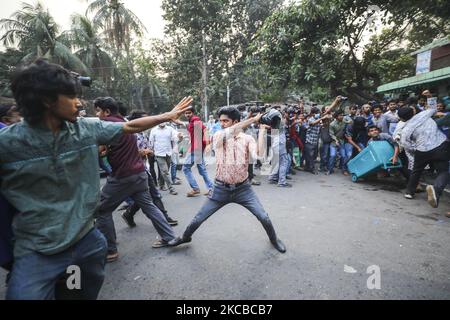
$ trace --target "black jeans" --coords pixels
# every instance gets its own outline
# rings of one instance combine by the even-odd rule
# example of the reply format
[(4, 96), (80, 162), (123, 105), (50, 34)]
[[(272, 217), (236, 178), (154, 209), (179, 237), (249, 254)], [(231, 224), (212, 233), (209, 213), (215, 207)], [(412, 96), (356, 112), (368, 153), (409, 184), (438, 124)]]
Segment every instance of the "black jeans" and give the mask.
[(314, 145), (309, 143), (306, 143), (304, 148), (305, 158), (306, 163), (305, 168), (306, 171), (314, 171), (315, 169), (315, 160), (317, 159), (318, 155), (318, 144)]
[(428, 152), (424, 152), (416, 151), (414, 158), (414, 168), (409, 180), (407, 190), (408, 194), (414, 195), (422, 173), (424, 169), (428, 164), (433, 165), (437, 172), (437, 176), (434, 183), (434, 187), (438, 198), (442, 193), (448, 183), (449, 179), (449, 175), (450, 143), (446, 141), (438, 147)]

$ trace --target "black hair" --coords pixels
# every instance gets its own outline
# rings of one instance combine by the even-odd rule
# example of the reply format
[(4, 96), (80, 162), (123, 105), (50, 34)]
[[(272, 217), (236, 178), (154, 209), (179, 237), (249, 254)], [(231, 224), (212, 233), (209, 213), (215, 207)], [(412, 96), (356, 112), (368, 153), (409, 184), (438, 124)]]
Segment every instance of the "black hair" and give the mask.
[(241, 116), (239, 110), (235, 107), (230, 107), (226, 106), (228, 107), (223, 107), (219, 109), (218, 113), (218, 117), (222, 116), (220, 115), (225, 115), (229, 117), (232, 121), (236, 121), (235, 120), (239, 121)]
[(367, 131), (369, 132), (370, 130), (375, 128), (376, 129), (379, 131), (381, 130), (375, 125), (371, 125), (367, 127)]
[(412, 97), (408, 97), (406, 101), (407, 106), (408, 105), (412, 105), (416, 106), (418, 102), (417, 98), (413, 96)]
[(132, 120), (142, 118), (144, 115), (149, 114), (146, 111), (142, 110), (132, 110), (130, 113), (130, 117), (129, 115), (128, 120)]
[(399, 100), (394, 99), (390, 99), (388, 102), (388, 104), (392, 103), (396, 103), (397, 105), (398, 101)]
[(334, 112), (333, 117), (336, 118), (339, 116), (344, 114), (345, 113), (341, 110), (337, 110), (339, 111)]
[(7, 103), (3, 104), (0, 104), (0, 121), (1, 119), (1, 118), (11, 116), (13, 112), (18, 112), (16, 105), (12, 103)]
[(311, 114), (315, 114), (320, 113), (320, 109), (317, 107), (312, 107), (311, 110)]
[(94, 100), (94, 107), (99, 108), (104, 111), (109, 110), (111, 114), (117, 114), (119, 111), (119, 106), (117, 102), (114, 98), (110, 97), (101, 97)]
[(118, 113), (124, 117), (126, 117), (128, 114), (128, 109), (123, 102), (119, 101), (117, 101), (118, 109)]
[(186, 112), (187, 111), (191, 111), (195, 116), (196, 114), (196, 110), (194, 106), (191, 106), (190, 108), (185, 111)]
[(371, 108), (372, 112), (376, 109), (384, 110), (383, 109), (381, 105), (375, 105)]
[(356, 109), (357, 111), (358, 107), (357, 105), (352, 105), (348, 108), (351, 110), (352, 109)]
[(44, 116), (47, 109), (46, 104), (58, 101), (58, 95), (77, 96), (81, 94), (81, 84), (77, 78), (69, 71), (59, 65), (50, 63), (45, 59), (39, 59), (30, 65), (23, 68), (18, 69), (13, 75), (11, 83), (11, 89), (19, 111), (26, 121), (31, 125), (35, 125), (43, 121)]
[(353, 122), (353, 129), (356, 131), (363, 130), (365, 129), (366, 119), (363, 117), (359, 116), (355, 118)]
[(409, 106), (407, 106), (400, 108), (398, 111), (398, 116), (401, 120), (406, 121), (410, 120), (414, 115), (414, 113), (413, 109)]

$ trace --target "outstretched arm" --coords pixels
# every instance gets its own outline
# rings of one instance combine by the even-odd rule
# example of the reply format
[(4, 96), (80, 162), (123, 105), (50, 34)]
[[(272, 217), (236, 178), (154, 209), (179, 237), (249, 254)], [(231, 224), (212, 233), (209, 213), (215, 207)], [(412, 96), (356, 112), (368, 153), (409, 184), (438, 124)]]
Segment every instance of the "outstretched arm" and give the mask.
[(124, 128), (123, 130), (125, 134), (132, 134), (141, 132), (151, 128), (161, 123), (171, 121), (177, 120), (183, 113), (189, 109), (192, 102), (192, 97), (186, 97), (180, 101), (176, 107), (169, 112), (164, 113), (159, 115), (145, 117), (137, 119), (124, 123)]

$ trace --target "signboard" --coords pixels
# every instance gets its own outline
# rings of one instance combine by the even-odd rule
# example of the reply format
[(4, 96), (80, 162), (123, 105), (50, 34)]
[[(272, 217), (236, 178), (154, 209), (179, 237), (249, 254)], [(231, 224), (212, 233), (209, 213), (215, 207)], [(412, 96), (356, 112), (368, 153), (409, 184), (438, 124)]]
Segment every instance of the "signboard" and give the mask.
[(435, 97), (431, 97), (433, 98), (429, 98), (427, 99), (427, 103), (429, 107), (429, 108), (434, 109), (438, 108), (437, 107), (437, 98)]
[(431, 50), (427, 50), (429, 51), (422, 52), (417, 55), (417, 62), (416, 71), (416, 75), (429, 72), (430, 71), (431, 59)]

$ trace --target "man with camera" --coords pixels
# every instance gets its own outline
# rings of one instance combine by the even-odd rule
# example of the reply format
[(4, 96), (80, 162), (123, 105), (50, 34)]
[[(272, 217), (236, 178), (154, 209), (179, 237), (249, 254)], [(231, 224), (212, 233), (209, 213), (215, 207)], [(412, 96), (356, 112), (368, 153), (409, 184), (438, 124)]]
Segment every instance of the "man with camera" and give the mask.
[(141, 132), (161, 123), (177, 119), (188, 107), (193, 98), (185, 98), (170, 112), (155, 116), (147, 117), (128, 122), (115, 123), (83, 118), (78, 118), (80, 102), (78, 98), (80, 91), (80, 80), (62, 67), (40, 59), (33, 64), (17, 72), (12, 79), (11, 88), (19, 111), (25, 120), (0, 131), (0, 173), (2, 194), (18, 211), (13, 220), (14, 242), (14, 261), (6, 295), (6, 299), (55, 299), (55, 285), (66, 275), (70, 267), (77, 267), (80, 272), (81, 289), (70, 292), (79, 299), (96, 299), (103, 283), (107, 250), (105, 237), (94, 226), (94, 215), (99, 196), (100, 182), (98, 171), (98, 145), (116, 145), (122, 136)]
[(221, 125), (224, 130), (216, 133), (213, 140), (217, 163), (216, 170), (216, 177), (213, 190), (208, 196), (206, 202), (185, 230), (184, 235), (168, 243), (174, 247), (191, 241), (193, 233), (199, 228), (201, 224), (221, 208), (230, 203), (236, 203), (242, 205), (255, 215), (263, 226), (273, 246), (279, 251), (284, 253), (286, 249), (282, 241), (278, 239), (270, 219), (256, 195), (252, 189), (248, 179), (248, 164), (263, 154), (263, 144), (264, 130), (261, 129), (259, 133), (259, 149), (254, 139), (250, 136), (243, 133), (243, 130), (252, 124), (261, 120), (262, 114), (252, 117), (240, 122), (240, 114), (237, 108), (233, 107), (222, 107), (218, 113)]

